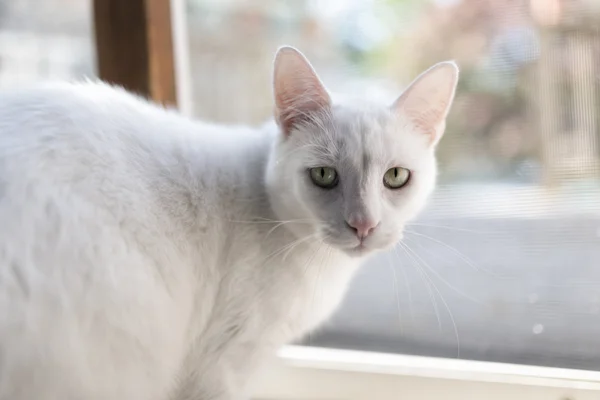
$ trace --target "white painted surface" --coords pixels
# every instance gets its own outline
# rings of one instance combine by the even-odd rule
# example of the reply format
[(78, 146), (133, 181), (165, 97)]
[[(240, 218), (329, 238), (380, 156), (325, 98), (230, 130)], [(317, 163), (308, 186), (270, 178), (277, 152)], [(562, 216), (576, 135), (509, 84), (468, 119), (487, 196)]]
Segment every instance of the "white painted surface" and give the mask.
[(263, 373), (256, 384), (255, 399), (266, 400), (384, 400), (410, 399), (429, 400), (466, 400), (471, 399), (502, 400), (600, 400), (600, 372), (561, 369), (470, 361), (432, 358), (291, 346), (283, 349), (280, 353), (277, 363)]

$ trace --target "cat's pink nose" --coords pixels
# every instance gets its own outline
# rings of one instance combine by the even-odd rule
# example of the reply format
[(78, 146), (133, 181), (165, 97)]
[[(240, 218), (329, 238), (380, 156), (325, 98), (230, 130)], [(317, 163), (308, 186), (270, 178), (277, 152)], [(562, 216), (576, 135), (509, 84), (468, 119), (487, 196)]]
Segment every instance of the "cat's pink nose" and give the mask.
[(372, 233), (379, 223), (369, 219), (352, 219), (349, 221), (347, 221), (347, 224), (350, 229), (353, 230), (359, 239), (363, 239)]

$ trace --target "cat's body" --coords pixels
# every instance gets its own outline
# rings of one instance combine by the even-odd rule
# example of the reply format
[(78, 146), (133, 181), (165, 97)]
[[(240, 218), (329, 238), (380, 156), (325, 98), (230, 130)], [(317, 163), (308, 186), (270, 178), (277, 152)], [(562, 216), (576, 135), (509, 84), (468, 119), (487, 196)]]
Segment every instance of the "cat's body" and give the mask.
[[(345, 180), (344, 190), (357, 192), (357, 198), (326, 192), (308, 190), (296, 163), (326, 154), (294, 156), (317, 144), (294, 143), (307, 121), (292, 126), (279, 115), (280, 130), (275, 124), (256, 129), (222, 127), (193, 122), (101, 83), (51, 85), (0, 94), (0, 400), (6, 399), (225, 400), (242, 398), (251, 373), (283, 344), (300, 337), (320, 323), (336, 308), (366, 250), (387, 247), (401, 232), (401, 225), (416, 213), (431, 190), (435, 176), (433, 155), (414, 167), (432, 175), (413, 185), (414, 195), (404, 199), (399, 225), (372, 237), (355, 239), (352, 228), (338, 233), (338, 220), (328, 224), (323, 235), (314, 225), (324, 217), (310, 208), (314, 202), (346, 210), (346, 222), (357, 216), (379, 218), (387, 205), (371, 206), (365, 194), (370, 179)], [(351, 126), (368, 126), (386, 116), (369, 111), (352, 111)], [(317, 123), (325, 129), (338, 118), (342, 127), (349, 110), (339, 109)], [(377, 140), (373, 133), (358, 129), (354, 146), (366, 146), (364, 139)], [(303, 61), (287, 50), (293, 64)], [(374, 149), (389, 147), (383, 140)], [(286, 178), (298, 170), (298, 178)]]

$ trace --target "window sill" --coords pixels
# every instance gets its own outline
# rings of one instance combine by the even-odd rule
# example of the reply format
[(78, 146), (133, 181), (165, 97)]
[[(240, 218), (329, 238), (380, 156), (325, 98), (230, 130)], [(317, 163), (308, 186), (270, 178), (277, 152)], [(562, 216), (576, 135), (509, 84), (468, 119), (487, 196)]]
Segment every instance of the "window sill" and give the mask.
[(296, 346), (290, 346), (282, 349), (276, 362), (260, 376), (256, 383), (255, 400), (393, 400), (412, 398), (422, 400), (463, 400), (474, 399), (499, 400), (598, 400), (600, 396), (600, 372), (538, 367), (449, 359), (444, 359)]

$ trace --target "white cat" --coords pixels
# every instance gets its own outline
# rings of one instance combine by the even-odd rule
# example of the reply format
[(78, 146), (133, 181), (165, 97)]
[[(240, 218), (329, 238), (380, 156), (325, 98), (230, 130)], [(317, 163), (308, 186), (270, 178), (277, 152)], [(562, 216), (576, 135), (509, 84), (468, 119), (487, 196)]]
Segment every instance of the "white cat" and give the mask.
[(401, 238), (404, 224), (421, 209), (434, 186), (436, 171), (434, 148), (442, 135), (459, 74), (454, 63), (440, 63), (424, 73), (390, 106), (334, 103), (306, 59), (298, 51), (286, 46), (277, 53), (274, 72), (275, 114), (277, 123), (258, 129), (215, 126), (192, 121), (102, 83), (52, 84), (0, 94), (0, 400), (14, 400), (228, 400), (245, 398), (252, 373), (282, 345), (298, 338), (320, 324), (337, 307), (359, 263), (371, 253), (391, 246)]

